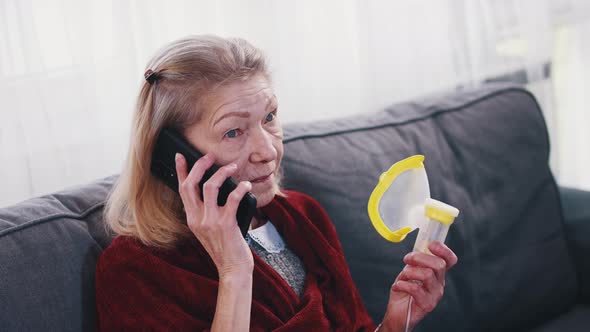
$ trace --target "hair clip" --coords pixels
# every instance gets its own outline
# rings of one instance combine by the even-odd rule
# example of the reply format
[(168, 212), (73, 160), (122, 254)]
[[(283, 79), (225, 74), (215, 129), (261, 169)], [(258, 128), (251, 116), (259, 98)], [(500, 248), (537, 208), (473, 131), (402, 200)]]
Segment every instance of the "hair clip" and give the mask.
[(156, 72), (150, 69), (149, 69), (144, 73), (144, 77), (146, 80), (150, 85), (154, 83), (157, 79), (158, 78)]

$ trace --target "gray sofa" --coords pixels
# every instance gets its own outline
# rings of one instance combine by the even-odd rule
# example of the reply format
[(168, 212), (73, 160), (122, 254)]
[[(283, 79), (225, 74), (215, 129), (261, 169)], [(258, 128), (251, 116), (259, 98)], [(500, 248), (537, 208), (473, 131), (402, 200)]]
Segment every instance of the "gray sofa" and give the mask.
[[(437, 308), (416, 330), (425, 331), (590, 331), (590, 192), (557, 187), (548, 165), (549, 144), (546, 127), (538, 105), (531, 94), (518, 86), (491, 85), (472, 90), (426, 98), (394, 106), (380, 112), (331, 121), (292, 124), (285, 127), (285, 187), (308, 193), (324, 206), (337, 228), (352, 273), (369, 311), (376, 321), (380, 321), (387, 302), (389, 286), (403, 267), (402, 258), (412, 247), (416, 231), (400, 244), (386, 242), (373, 230), (366, 212), (367, 201), (380, 173), (396, 161), (414, 154), (424, 154), (433, 197), (457, 206), (462, 212), (448, 234), (447, 243), (459, 256), (459, 263), (448, 275), (445, 296)], [(114, 176), (0, 209), (0, 331), (92, 331), (95, 324), (94, 289), (94, 269), (97, 258), (113, 238), (104, 232), (101, 219), (105, 198), (116, 177)]]

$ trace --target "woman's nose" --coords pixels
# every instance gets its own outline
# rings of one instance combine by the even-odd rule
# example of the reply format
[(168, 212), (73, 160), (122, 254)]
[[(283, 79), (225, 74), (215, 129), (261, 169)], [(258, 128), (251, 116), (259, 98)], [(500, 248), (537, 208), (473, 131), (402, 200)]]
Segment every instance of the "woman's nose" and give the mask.
[(269, 133), (264, 130), (257, 130), (251, 137), (251, 145), (250, 162), (254, 163), (269, 162), (275, 160), (277, 157), (277, 153), (276, 149), (273, 144), (273, 136)]

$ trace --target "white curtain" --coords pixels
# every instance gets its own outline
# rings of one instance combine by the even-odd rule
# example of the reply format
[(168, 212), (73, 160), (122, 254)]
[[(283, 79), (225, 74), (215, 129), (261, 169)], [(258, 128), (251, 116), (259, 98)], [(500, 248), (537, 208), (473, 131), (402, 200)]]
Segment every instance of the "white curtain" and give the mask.
[[(561, 184), (590, 189), (590, 134), (586, 128), (590, 118), (590, 41), (590, 15), (589, 0), (450, 0), (370, 1), (361, 0), (297, 1), (252, 0), (244, 1), (46, 0), (0, 0), (0, 207), (119, 172), (127, 149), (131, 115), (145, 64), (153, 52), (165, 43), (189, 34), (209, 33), (246, 38), (266, 52), (270, 59), (283, 122), (306, 121), (344, 116), (360, 112), (373, 112), (390, 104), (461, 86), (475, 86), (486, 80), (521, 71), (542, 104), (550, 129), (552, 144), (551, 164)], [(551, 75), (548, 79), (544, 68), (551, 63)]]

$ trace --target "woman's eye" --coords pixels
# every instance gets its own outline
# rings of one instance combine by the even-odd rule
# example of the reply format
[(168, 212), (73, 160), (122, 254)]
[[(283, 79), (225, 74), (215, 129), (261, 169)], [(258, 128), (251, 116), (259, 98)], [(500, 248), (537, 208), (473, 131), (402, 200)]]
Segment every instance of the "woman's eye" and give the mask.
[(239, 134), (238, 129), (233, 129), (226, 132), (227, 133), (223, 136), (230, 138), (234, 138), (238, 136)]
[(276, 116), (276, 111), (274, 112), (268, 113), (265, 119), (266, 122), (270, 122), (273, 121)]

